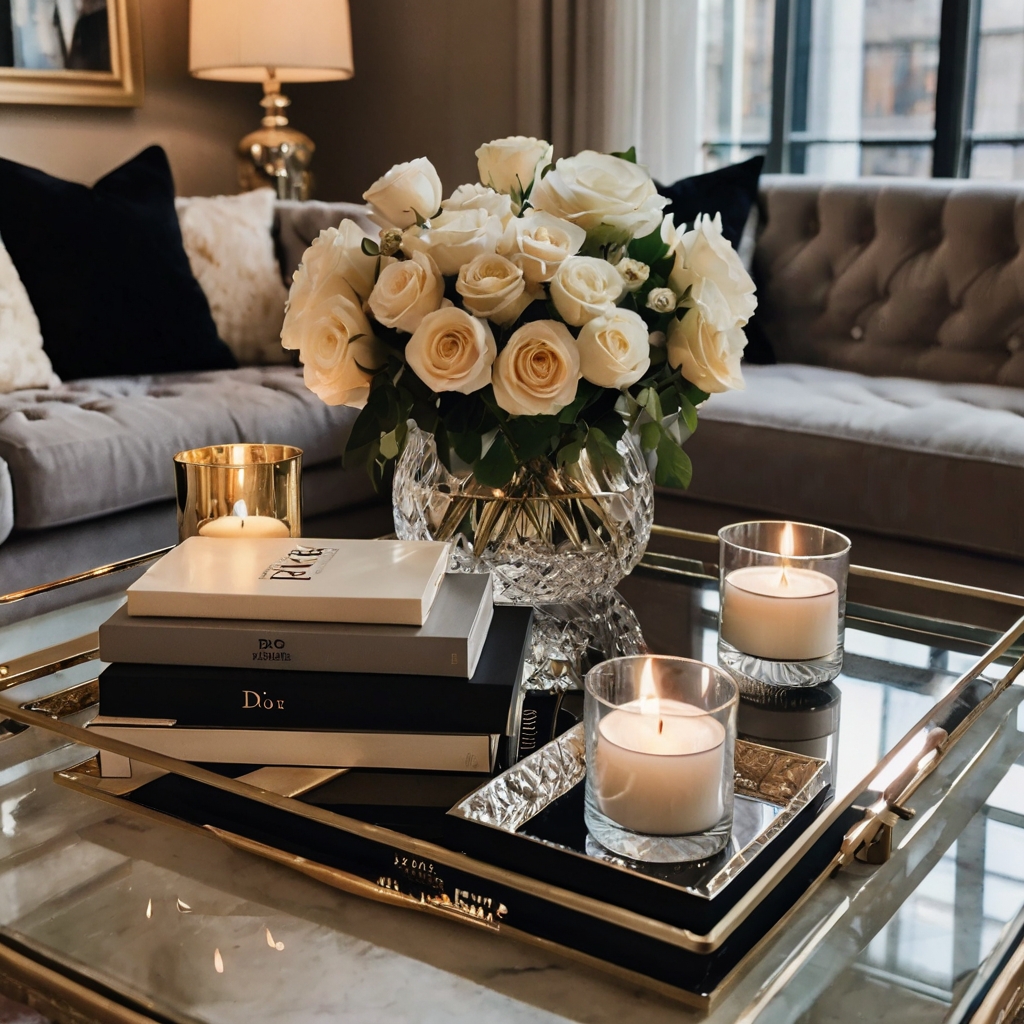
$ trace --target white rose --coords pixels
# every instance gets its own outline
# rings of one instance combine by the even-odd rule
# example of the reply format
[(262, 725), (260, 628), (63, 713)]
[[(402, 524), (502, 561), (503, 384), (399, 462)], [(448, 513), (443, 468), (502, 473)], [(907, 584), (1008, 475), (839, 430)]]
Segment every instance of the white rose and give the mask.
[(465, 184), (456, 189), (448, 199), (441, 203), (442, 210), (451, 211), (469, 209), (485, 209), (490, 215), (498, 217), (504, 227), (512, 217), (512, 201), (510, 197), (481, 184)]
[(493, 253), (502, 233), (500, 218), (490, 215), (485, 209), (446, 210), (422, 227), (414, 227), (407, 230), (403, 237), (403, 250), (408, 254), (418, 251), (430, 253), (443, 275), (454, 275), (458, 273), (462, 265), (469, 262), (477, 255)]
[(693, 304), (682, 319), (672, 319), (667, 334), (668, 361), (671, 366), (681, 368), (685, 378), (707, 393), (716, 393), (745, 387), (741, 369), (741, 358), (747, 340), (742, 329), (732, 318), (727, 301), (715, 284), (709, 279), (700, 283), (691, 294), (690, 300)]
[(502, 326), (513, 323), (534, 298), (539, 296), (528, 291), (522, 270), (509, 260), (497, 254), (485, 254), (476, 257), (460, 269), (456, 287), (467, 310), (479, 317), (485, 317)]
[(650, 266), (640, 261), (629, 258), (625, 258), (616, 264), (616, 268), (623, 280), (628, 291), (633, 292), (639, 290), (649, 277), (650, 273)]
[(665, 215), (661, 225), (660, 234), (661, 240), (668, 248), (666, 256), (674, 254), (682, 240), (684, 224), (679, 229), (675, 226), (673, 215), (670, 213)]
[(652, 288), (649, 293), (645, 305), (650, 309), (658, 313), (666, 313), (671, 312), (677, 307), (678, 301), (678, 297), (671, 288), (660, 287), (662, 288)]
[(530, 137), (516, 136), (492, 141), (481, 146), (476, 152), (480, 182), (502, 193), (524, 192), (534, 180), (536, 173), (551, 161), (552, 146), (545, 141)]
[(294, 305), (289, 309), (282, 332), (282, 343), (285, 348), (297, 349), (304, 368), (304, 380), (307, 387), (328, 405), (344, 405), (362, 408), (368, 399), (371, 374), (365, 371), (381, 367), (387, 355), (380, 342), (376, 339), (354, 293), (346, 287), (346, 291), (326, 298), (299, 311)]
[(435, 392), (452, 391), (469, 394), (486, 386), (491, 380), (492, 365), (495, 359), (496, 346), (489, 324), (452, 305), (428, 314), (423, 318), (406, 347), (406, 361), (419, 378)]
[(376, 320), (386, 326), (411, 333), (416, 330), (425, 315), (438, 309), (444, 296), (444, 282), (436, 263), (425, 253), (415, 252), (410, 259), (392, 262), (382, 272), (369, 297), (368, 305)]
[(753, 314), (757, 305), (754, 284), (731, 244), (723, 237), (720, 213), (713, 218), (706, 215), (698, 217), (693, 229), (683, 236), (669, 280), (672, 287), (680, 294), (684, 294), (687, 287), (696, 287), (702, 279), (712, 280), (727, 302), (732, 319), (737, 326), (744, 326)]
[(646, 235), (658, 228), (662, 220), (661, 210), (670, 201), (659, 195), (650, 176), (644, 168), (623, 159), (586, 149), (573, 157), (559, 159), (552, 171), (536, 182), (530, 197), (532, 206), (577, 224), (591, 234), (610, 240)]
[(409, 227), (417, 222), (417, 214), (421, 220), (429, 219), (438, 211), (442, 197), (442, 186), (435, 168), (427, 158), (422, 157), (409, 162), (395, 165), (363, 194), (363, 199), (373, 206), (378, 222), (386, 222), (381, 226)]
[(580, 357), (580, 369), (583, 377), (592, 383), (602, 387), (622, 389), (634, 384), (644, 376), (650, 365), (650, 346), (647, 326), (639, 314), (629, 310), (617, 309), (607, 316), (596, 317), (584, 325), (577, 340)]
[(575, 225), (546, 213), (530, 210), (522, 217), (513, 219), (507, 227), (498, 245), (498, 252), (507, 257), (523, 270), (525, 278), (530, 285), (536, 285), (550, 280), (564, 260), (578, 252), (586, 240), (586, 232)]
[(565, 326), (557, 321), (543, 320), (525, 324), (515, 331), (495, 362), (492, 383), (497, 404), (510, 415), (549, 415), (557, 413), (575, 399), (579, 377), (580, 357), (576, 342)]
[(625, 285), (616, 267), (602, 259), (594, 257), (574, 256), (562, 263), (550, 284), (550, 296), (559, 314), (566, 322), (575, 326), (581, 326), (593, 318), (611, 313), (625, 290)]

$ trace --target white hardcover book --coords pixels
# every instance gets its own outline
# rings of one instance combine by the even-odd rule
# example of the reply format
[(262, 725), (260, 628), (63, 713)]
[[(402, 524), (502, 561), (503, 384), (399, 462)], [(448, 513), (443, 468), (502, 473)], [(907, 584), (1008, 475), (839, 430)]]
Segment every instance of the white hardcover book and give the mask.
[(447, 567), (450, 546), (446, 543), (423, 541), (281, 538), (225, 539), (195, 536), (185, 540), (157, 562), (127, 590), (127, 612), (133, 616), (149, 616), (424, 625)]
[[(129, 720), (96, 716), (87, 727), (91, 732), (182, 760), (201, 763), (279, 765), (327, 768), (372, 768), (486, 773), (492, 770), (497, 753), (498, 735), (428, 734), (259, 729), (232, 729), (177, 727), (154, 719), (150, 725), (139, 719)], [(101, 775), (122, 778), (126, 757), (101, 751)]]

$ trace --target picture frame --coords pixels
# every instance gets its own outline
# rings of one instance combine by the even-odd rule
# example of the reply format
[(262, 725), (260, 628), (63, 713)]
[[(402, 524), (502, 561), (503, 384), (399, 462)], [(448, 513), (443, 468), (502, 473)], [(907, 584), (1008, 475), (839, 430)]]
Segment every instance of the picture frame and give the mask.
[(141, 106), (144, 98), (144, 73), (139, 0), (0, 0), (0, 103), (126, 107)]

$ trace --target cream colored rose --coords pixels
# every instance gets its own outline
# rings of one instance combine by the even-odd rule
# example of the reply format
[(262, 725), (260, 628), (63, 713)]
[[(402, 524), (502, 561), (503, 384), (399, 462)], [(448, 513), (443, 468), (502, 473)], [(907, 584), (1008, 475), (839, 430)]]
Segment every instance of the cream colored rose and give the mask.
[(706, 215), (698, 217), (693, 230), (683, 235), (669, 280), (670, 285), (681, 296), (688, 287), (695, 287), (704, 279), (712, 281), (727, 302), (731, 317), (736, 326), (743, 326), (751, 317), (757, 306), (754, 284), (731, 244), (723, 237), (720, 213), (713, 218)]
[(368, 305), (375, 319), (385, 326), (412, 333), (418, 326), (425, 315), (438, 309), (444, 296), (444, 281), (435, 263), (427, 254), (416, 252), (410, 259), (393, 262), (383, 270), (369, 297)]
[(682, 225), (679, 229), (675, 225), (673, 215), (670, 213), (665, 215), (661, 225), (660, 234), (661, 240), (668, 248), (666, 256), (674, 254), (677, 250), (682, 240), (684, 232), (682, 229), (686, 225)]
[(492, 384), (497, 404), (510, 415), (549, 415), (557, 413), (575, 399), (580, 373), (580, 357), (576, 342), (565, 326), (557, 321), (544, 320), (526, 323), (514, 332), (495, 362)]
[(613, 311), (616, 303), (625, 291), (625, 284), (616, 267), (601, 258), (575, 256), (566, 260), (559, 268), (550, 284), (550, 296), (560, 316), (569, 324), (580, 326), (599, 316), (607, 315)]
[(443, 275), (456, 275), (462, 266), (478, 255), (493, 253), (502, 233), (502, 226), (499, 218), (491, 215), (484, 209), (475, 208), (449, 211), (444, 211), (423, 227), (414, 227), (407, 230), (403, 238), (403, 250), (408, 254), (418, 251), (430, 253)]
[(617, 309), (609, 315), (595, 318), (584, 325), (577, 339), (580, 357), (580, 369), (583, 377), (592, 383), (605, 388), (626, 388), (641, 379), (650, 367), (650, 349), (647, 326), (640, 315), (630, 310)]
[[(315, 304), (338, 292), (342, 284), (353, 290), (361, 302), (365, 301), (373, 287), (377, 258), (362, 253), (361, 244), (366, 235), (353, 221), (345, 219), (337, 228), (323, 229), (304, 254), (300, 265), (294, 274), (288, 302), (297, 312), (308, 305)], [(382, 265), (386, 265), (392, 261), (384, 258)]]
[(676, 309), (678, 302), (678, 295), (670, 288), (660, 287), (662, 288), (652, 288), (647, 297), (646, 307), (657, 313), (669, 313)]
[(531, 137), (515, 136), (492, 141), (481, 146), (476, 152), (480, 182), (502, 193), (524, 192), (534, 180), (536, 173), (551, 161), (552, 146), (545, 141)]
[(504, 228), (512, 217), (512, 201), (510, 197), (481, 184), (465, 184), (456, 189), (448, 199), (441, 203), (442, 210), (451, 211), (470, 209), (484, 209), (491, 215), (499, 218)]
[(611, 240), (646, 235), (658, 228), (662, 220), (661, 210), (670, 201), (659, 195), (650, 176), (643, 167), (611, 155), (585, 150), (573, 157), (558, 159), (554, 169), (535, 183), (529, 199), (533, 207), (577, 224), (590, 234)]
[(513, 219), (507, 227), (496, 250), (522, 269), (529, 285), (537, 285), (551, 280), (561, 263), (579, 251), (586, 239), (586, 232), (575, 225), (545, 213), (530, 210), (522, 217)]
[(648, 279), (650, 274), (650, 266), (640, 261), (625, 257), (616, 264), (616, 268), (623, 280), (627, 290), (631, 292), (638, 291)]
[(363, 199), (373, 206), (377, 222), (385, 222), (381, 225), (405, 228), (417, 223), (417, 217), (422, 220), (429, 219), (439, 210), (442, 197), (442, 186), (435, 168), (427, 158), (421, 157), (409, 162), (395, 165), (363, 194)]
[(741, 358), (747, 340), (741, 327), (732, 319), (727, 302), (715, 284), (708, 279), (692, 292), (689, 301), (693, 303), (681, 320), (673, 318), (669, 326), (667, 336), (668, 361), (671, 366), (680, 367), (685, 378), (707, 393), (716, 393), (745, 387), (741, 367)]
[(509, 260), (496, 254), (485, 254), (476, 257), (461, 268), (456, 286), (467, 310), (479, 317), (485, 317), (496, 323), (504, 326), (514, 322), (533, 299), (541, 296), (528, 292), (522, 270)]
[(282, 332), (282, 343), (285, 348), (298, 349), (306, 386), (328, 405), (344, 405), (362, 408), (368, 399), (371, 374), (365, 371), (382, 366), (387, 355), (380, 342), (376, 339), (354, 293), (350, 289), (298, 310), (295, 305), (289, 309)]
[(492, 366), (495, 360), (496, 346), (489, 324), (452, 305), (425, 316), (409, 341), (406, 350), (406, 361), (419, 378), (435, 392), (452, 391), (469, 394), (482, 388), (491, 382)]

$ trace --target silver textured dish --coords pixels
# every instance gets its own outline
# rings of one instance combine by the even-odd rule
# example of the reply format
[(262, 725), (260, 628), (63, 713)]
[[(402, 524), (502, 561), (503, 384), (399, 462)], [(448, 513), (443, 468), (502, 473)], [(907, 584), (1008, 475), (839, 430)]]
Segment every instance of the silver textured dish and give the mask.
[[(735, 752), (736, 794), (732, 840), (724, 852), (700, 864), (655, 864), (635, 862), (610, 854), (586, 834), (580, 801), (578, 824), (571, 792), (584, 781), (586, 770), (583, 724), (579, 724), (474, 791), (453, 807), (449, 814), (549, 848), (668, 884), (690, 895), (710, 900), (758, 858), (815, 798), (822, 797), (830, 782), (828, 762), (738, 739)], [(545, 821), (553, 812), (561, 816), (561, 823)], [(552, 808), (561, 798), (567, 798), (559, 810)]]

